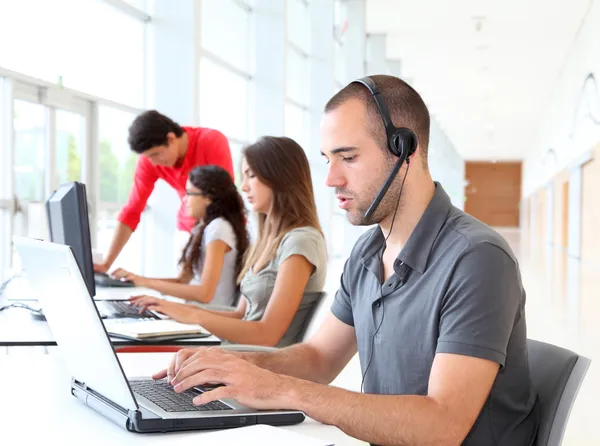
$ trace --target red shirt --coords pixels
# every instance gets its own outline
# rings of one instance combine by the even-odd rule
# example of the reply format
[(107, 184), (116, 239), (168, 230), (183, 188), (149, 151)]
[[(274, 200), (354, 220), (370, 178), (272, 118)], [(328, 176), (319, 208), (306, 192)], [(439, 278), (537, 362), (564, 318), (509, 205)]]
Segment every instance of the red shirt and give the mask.
[[(131, 192), (128, 201), (119, 214), (118, 220), (135, 231), (148, 199), (154, 188), (155, 183), (158, 179), (162, 179), (175, 189), (181, 199), (185, 195), (187, 179), (190, 171), (195, 167), (201, 165), (217, 165), (222, 167), (234, 177), (231, 153), (227, 138), (217, 130), (205, 128), (182, 127), (188, 136), (188, 147), (182, 163), (177, 167), (154, 166), (146, 156), (140, 156), (137, 163)], [(177, 217), (177, 228), (190, 232), (197, 220), (189, 216), (182, 201)]]

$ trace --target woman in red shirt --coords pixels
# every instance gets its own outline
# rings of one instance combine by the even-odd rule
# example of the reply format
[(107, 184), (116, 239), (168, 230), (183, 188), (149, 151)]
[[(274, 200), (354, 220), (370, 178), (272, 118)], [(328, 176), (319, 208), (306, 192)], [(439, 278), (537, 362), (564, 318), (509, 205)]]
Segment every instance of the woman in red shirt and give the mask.
[[(149, 110), (137, 116), (130, 127), (128, 141), (132, 150), (140, 155), (136, 168), (131, 192), (128, 201), (122, 209), (118, 217), (118, 222), (113, 239), (102, 263), (94, 265), (94, 271), (106, 273), (129, 239), (139, 223), (141, 215), (158, 179), (163, 179), (175, 190), (182, 200), (185, 195), (187, 177), (194, 167), (204, 165), (216, 165), (225, 169), (234, 178), (231, 154), (227, 138), (217, 130), (197, 127), (182, 127), (171, 119), (154, 110)], [(177, 229), (190, 232), (196, 223), (195, 219), (188, 215), (182, 201), (177, 216)]]

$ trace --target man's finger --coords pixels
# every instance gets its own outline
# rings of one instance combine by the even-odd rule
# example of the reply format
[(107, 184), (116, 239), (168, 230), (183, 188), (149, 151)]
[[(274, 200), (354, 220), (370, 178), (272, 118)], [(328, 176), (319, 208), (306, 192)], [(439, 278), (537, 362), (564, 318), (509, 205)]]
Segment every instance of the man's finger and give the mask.
[(213, 401), (231, 398), (235, 399), (235, 388), (227, 386), (222, 386), (209, 391), (204, 392), (198, 396), (193, 399), (193, 404), (198, 405), (207, 404)]
[(216, 357), (212, 355), (202, 355), (201, 357), (197, 357), (194, 361), (183, 366), (177, 373), (173, 381), (175, 385), (182, 382), (189, 377), (203, 370), (211, 369), (224, 371), (227, 372), (231, 372), (235, 366), (228, 358), (224, 358), (224, 355)]
[(221, 370), (210, 369), (206, 370), (203, 370), (187, 378), (176, 385), (174, 389), (178, 394), (193, 387), (197, 386), (201, 386), (208, 383), (232, 384), (228, 380), (230, 373)]
[(152, 375), (152, 379), (157, 380), (163, 379), (164, 378), (168, 376), (168, 369), (164, 369)]

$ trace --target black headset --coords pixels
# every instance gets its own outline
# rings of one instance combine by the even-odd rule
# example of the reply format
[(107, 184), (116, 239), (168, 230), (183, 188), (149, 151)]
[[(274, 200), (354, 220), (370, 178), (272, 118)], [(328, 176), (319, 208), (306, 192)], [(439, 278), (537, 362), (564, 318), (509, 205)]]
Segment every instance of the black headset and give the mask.
[(387, 146), (391, 154), (399, 159), (381, 189), (376, 198), (366, 212), (364, 217), (369, 220), (393, 181), (404, 161), (409, 162), (409, 157), (415, 152), (418, 143), (416, 134), (410, 129), (403, 127), (398, 128), (393, 123), (390, 116), (389, 109), (375, 83), (370, 77), (364, 77), (351, 82), (361, 84), (367, 88), (374, 100), (384, 124), (386, 134)]

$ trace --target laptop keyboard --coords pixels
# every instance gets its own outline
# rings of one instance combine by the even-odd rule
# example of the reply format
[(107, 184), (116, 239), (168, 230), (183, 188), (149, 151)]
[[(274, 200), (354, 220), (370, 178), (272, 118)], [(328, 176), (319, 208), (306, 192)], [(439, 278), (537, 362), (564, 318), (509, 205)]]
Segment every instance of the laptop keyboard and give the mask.
[(203, 405), (196, 406), (192, 403), (193, 398), (199, 395), (199, 391), (188, 390), (182, 393), (176, 393), (170, 385), (164, 380), (159, 381), (149, 380), (144, 380), (140, 381), (130, 381), (132, 390), (155, 404), (167, 412), (209, 411), (220, 410), (233, 410), (231, 407), (220, 401), (216, 401)]
[(96, 303), (102, 313), (109, 317), (141, 318), (146, 318), (157, 319), (156, 315), (148, 311), (140, 312), (140, 308), (132, 305), (127, 301), (97, 301)]

